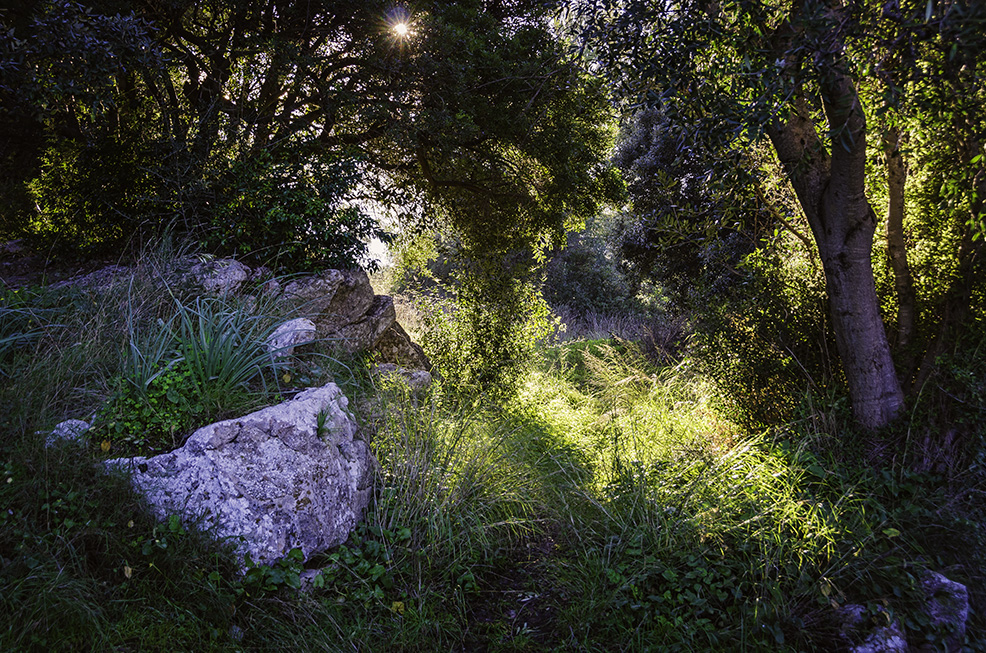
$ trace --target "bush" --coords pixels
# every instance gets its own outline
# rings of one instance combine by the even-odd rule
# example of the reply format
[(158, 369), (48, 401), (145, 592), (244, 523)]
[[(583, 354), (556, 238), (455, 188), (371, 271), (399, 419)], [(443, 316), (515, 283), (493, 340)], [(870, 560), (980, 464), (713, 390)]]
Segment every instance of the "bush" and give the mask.
[(566, 247), (555, 254), (548, 262), (545, 269), (544, 298), (553, 309), (557, 310), (562, 306), (566, 306), (575, 313), (582, 314), (590, 313), (613, 314), (632, 312), (639, 313), (643, 308), (635, 296), (635, 289), (618, 266), (618, 256), (613, 252), (609, 241), (614, 237), (611, 219), (606, 216), (598, 216), (589, 221), (584, 232), (580, 234), (570, 233)]
[(464, 395), (483, 393), (493, 401), (513, 394), (520, 376), (536, 358), (536, 345), (550, 337), (553, 332), (549, 309), (534, 288), (518, 283), (518, 287), (464, 286), (455, 291), (453, 301), (431, 296), (425, 318), (425, 330), (421, 345), (444, 378), (454, 379), (457, 390)]
[(218, 207), (209, 217), (203, 240), (205, 249), (259, 263), (273, 262), (278, 269), (293, 271), (350, 268), (362, 263), (367, 253), (367, 243), (371, 238), (390, 239), (374, 220), (359, 207), (347, 204), (346, 196), (358, 182), (360, 172), (356, 160), (315, 156), (279, 160), (274, 153), (265, 150), (244, 160), (233, 162), (218, 182)]

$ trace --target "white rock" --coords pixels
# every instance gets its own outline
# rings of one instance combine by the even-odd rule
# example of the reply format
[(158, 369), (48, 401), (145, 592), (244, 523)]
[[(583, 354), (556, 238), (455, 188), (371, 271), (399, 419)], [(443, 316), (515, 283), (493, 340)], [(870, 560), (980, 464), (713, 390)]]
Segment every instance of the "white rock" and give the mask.
[(839, 609), (842, 626), (840, 636), (851, 653), (908, 653), (908, 645), (903, 630), (897, 621), (887, 623), (886, 614), (881, 612), (885, 625), (879, 625), (875, 627), (868, 617), (868, 611), (864, 606), (856, 604), (848, 604)]
[(86, 440), (86, 433), (90, 428), (90, 424), (82, 420), (72, 419), (59, 423), (46, 438), (45, 442), (45, 446), (49, 448), (61, 444), (70, 444), (83, 445)]
[(193, 266), (189, 272), (190, 275), (207, 293), (221, 295), (234, 293), (239, 290), (241, 286), (251, 278), (251, 271), (249, 267), (233, 259), (217, 259), (199, 263)]
[(274, 357), (284, 357), (293, 356), (295, 347), (312, 342), (316, 337), (316, 326), (309, 318), (296, 318), (281, 325), (272, 333), (267, 342), (267, 349)]
[(163, 520), (168, 514), (179, 514), (184, 521), (239, 545), (239, 554), (248, 554), (257, 563), (270, 564), (298, 546), (306, 558), (344, 542), (368, 503), (374, 460), (366, 443), (358, 438), (357, 427), (346, 411), (348, 400), (334, 383), (305, 391), (287, 402), (241, 417), (199, 428), (178, 450), (150, 458), (115, 459), (107, 462), (107, 467), (131, 472), (134, 485), (144, 494), (157, 516)]

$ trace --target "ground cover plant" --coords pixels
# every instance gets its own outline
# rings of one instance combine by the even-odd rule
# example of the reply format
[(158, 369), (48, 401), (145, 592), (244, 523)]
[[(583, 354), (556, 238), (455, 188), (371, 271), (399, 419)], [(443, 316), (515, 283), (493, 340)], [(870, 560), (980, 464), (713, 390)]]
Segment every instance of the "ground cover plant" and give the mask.
[[(803, 410), (802, 418), (770, 430), (751, 431), (724, 417), (717, 387), (690, 358), (657, 364), (630, 341), (608, 338), (546, 346), (540, 362), (525, 368), (516, 394), (495, 404), (445, 381), (421, 396), (397, 382), (375, 383), (366, 371), (372, 360), (339, 361), (319, 353), (280, 372), (314, 385), (336, 377), (350, 396), (381, 463), (373, 499), (364, 521), (345, 544), (303, 565), (294, 552), (272, 567), (254, 565), (242, 576), (228, 551), (173, 519), (160, 523), (150, 519), (124, 479), (95, 473), (99, 442), (84, 451), (44, 447), (45, 429), (63, 418), (82, 416), (113, 397), (112, 377), (132, 373), (137, 359), (154, 368), (161, 332), (175, 303), (129, 285), (123, 289), (147, 334), (130, 339), (133, 331), (106, 328), (121, 319), (115, 295), (38, 288), (5, 298), (5, 334), (38, 333), (5, 353), (3, 470), (0, 544), (3, 621), (0, 639), (5, 649), (267, 650), (290, 646), (304, 650), (585, 650), (833, 650), (838, 626), (834, 606), (857, 603), (901, 621), (913, 642), (944, 637), (920, 618), (917, 578), (924, 567), (943, 569), (981, 597), (982, 572), (968, 552), (981, 550), (982, 533), (974, 507), (981, 484), (962, 497), (945, 473), (859, 464), (848, 414), (821, 402)], [(221, 327), (234, 305), (209, 312), (200, 306), (191, 316)], [(967, 361), (955, 360), (953, 376), (975, 394)], [(980, 616), (972, 615), (968, 644), (982, 649)], [(195, 397), (191, 374), (182, 373), (173, 387)]]

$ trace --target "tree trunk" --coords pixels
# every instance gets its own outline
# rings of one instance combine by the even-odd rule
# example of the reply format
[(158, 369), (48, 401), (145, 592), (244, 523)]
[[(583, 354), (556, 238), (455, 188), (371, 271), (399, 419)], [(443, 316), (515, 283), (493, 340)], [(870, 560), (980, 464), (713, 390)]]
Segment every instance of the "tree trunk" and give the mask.
[(830, 153), (820, 140), (803, 90), (796, 95), (787, 118), (768, 127), (768, 134), (789, 177), (812, 230), (822, 261), (834, 333), (848, 384), (856, 422), (873, 429), (885, 426), (898, 416), (903, 406), (903, 394), (897, 378), (879, 308), (872, 268), (871, 258), (876, 217), (865, 194), (866, 123), (855, 87), (847, 74), (834, 65), (821, 80), (821, 97), (833, 142)]
[[(836, 342), (848, 384), (856, 421), (868, 428), (880, 428), (895, 419), (903, 407), (903, 395), (895, 370), (879, 309), (871, 261), (871, 251), (876, 219), (867, 201), (851, 201), (831, 185), (827, 188), (823, 202), (827, 214), (837, 211), (852, 218), (848, 220), (830, 220), (824, 238), (818, 239)], [(869, 217), (859, 217), (866, 211)]]
[[(904, 196), (906, 177), (906, 171), (900, 149), (901, 134), (899, 127), (890, 127), (884, 134), (884, 151), (887, 170), (888, 196), (887, 231), (887, 249), (895, 280), (895, 288), (898, 302), (897, 321), (897, 347), (904, 350), (911, 342), (915, 325), (916, 305), (915, 291), (907, 260), (903, 226), (905, 209)], [(906, 373), (901, 378), (908, 378), (910, 374)]]

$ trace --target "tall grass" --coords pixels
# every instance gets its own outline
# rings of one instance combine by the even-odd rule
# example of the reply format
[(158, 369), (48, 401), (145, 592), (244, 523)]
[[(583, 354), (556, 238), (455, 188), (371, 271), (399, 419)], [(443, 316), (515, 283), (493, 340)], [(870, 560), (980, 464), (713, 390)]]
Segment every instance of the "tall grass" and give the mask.
[[(229, 555), (206, 536), (151, 519), (125, 479), (96, 474), (92, 449), (44, 448), (44, 429), (67, 417), (87, 417), (112, 395), (114, 377), (147, 388), (175, 361), (198, 360), (197, 378), (184, 381), (189, 391), (208, 381), (230, 396), (263, 388), (256, 375), (265, 355), (257, 346), (277, 317), (234, 302), (171, 297), (152, 281), (163, 262), (149, 257), (134, 279), (95, 293), (80, 288), (38, 289), (4, 300), (3, 338), (13, 337), (0, 361), (7, 376), (0, 379), (0, 470), (0, 648), (7, 650), (155, 650), (500, 651), (730, 651), (832, 650), (836, 638), (836, 606), (857, 602), (901, 618), (914, 642), (927, 634), (914, 609), (920, 602), (915, 580), (922, 565), (937, 565), (936, 554), (958, 547), (935, 545), (977, 531), (952, 519), (953, 504), (932, 477), (855, 465), (851, 434), (830, 405), (815, 406), (802, 420), (770, 431), (750, 433), (719, 414), (717, 390), (681, 355), (660, 365), (611, 333), (597, 341), (569, 341), (546, 349), (543, 366), (531, 366), (516, 396), (503, 406), (460, 391), (449, 378), (421, 396), (396, 383), (373, 386), (366, 357), (338, 362), (327, 348), (291, 364), (292, 384), (321, 384), (331, 376), (344, 383), (379, 463), (370, 509), (347, 543), (310, 562), (321, 574), (305, 594), (290, 588), (305, 570), (289, 558), (282, 566), (241, 575)], [(222, 373), (212, 351), (229, 354), (246, 376)], [(981, 574), (954, 568), (960, 581)]]
[[(657, 370), (630, 347), (599, 342), (590, 347), (567, 345), (568, 351), (582, 354), (576, 366), (557, 356), (554, 371), (532, 375), (517, 407), (546, 434), (558, 466), (558, 523), (566, 524), (567, 554), (552, 572), (560, 593), (592, 599), (562, 604), (561, 612), (571, 631), (571, 646), (589, 646), (600, 639), (620, 642), (616, 650), (774, 650), (821, 648), (836, 637), (835, 603), (874, 601), (890, 588), (900, 596), (914, 593), (913, 578), (899, 566), (901, 559), (922, 559), (914, 541), (901, 536), (904, 516), (887, 507), (876, 483), (836, 460), (820, 457), (810, 437), (794, 447), (789, 439), (746, 432), (716, 415), (714, 389), (685, 364)], [(575, 452), (580, 465), (565, 467)]]

